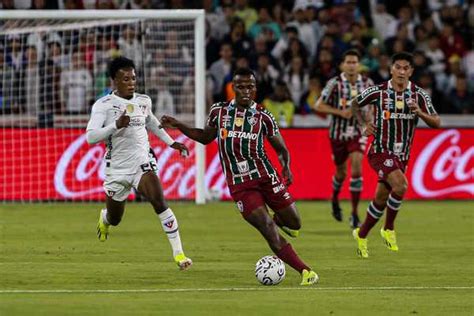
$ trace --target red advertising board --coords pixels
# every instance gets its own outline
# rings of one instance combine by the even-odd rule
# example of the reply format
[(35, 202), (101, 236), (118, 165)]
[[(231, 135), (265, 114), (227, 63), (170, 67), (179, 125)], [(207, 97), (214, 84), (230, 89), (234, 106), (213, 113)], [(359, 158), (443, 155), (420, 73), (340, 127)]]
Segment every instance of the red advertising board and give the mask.
[[(104, 166), (103, 161), (104, 147), (100, 145), (88, 145), (82, 129), (1, 129), (0, 134), (1, 161), (0, 168), (0, 200), (6, 201), (19, 200), (25, 201), (48, 200), (103, 200), (102, 183), (104, 176)], [(474, 195), (474, 129), (447, 129), (441, 130), (419, 129), (416, 133), (410, 162), (407, 172), (410, 188), (405, 198), (414, 199), (472, 199)], [(289, 129), (282, 132), (291, 154), (291, 167), (294, 174), (294, 184), (289, 188), (295, 199), (328, 199), (331, 194), (331, 178), (334, 171), (326, 129)], [(176, 151), (166, 146), (154, 137), (150, 137), (152, 145), (158, 157), (159, 175), (163, 183), (165, 194), (168, 199), (194, 199), (195, 189), (194, 143), (181, 134), (171, 131), (172, 136), (190, 147), (190, 156), (186, 159), (181, 158)], [(229, 198), (226, 184), (220, 166), (216, 143), (212, 143), (207, 148), (205, 184), (213, 197)], [(372, 199), (376, 183), (376, 175), (364, 159), (363, 173), (364, 183), (362, 198)], [(267, 145), (267, 152), (273, 161), (277, 162), (274, 152)], [(341, 194), (344, 199), (349, 196), (346, 184)]]

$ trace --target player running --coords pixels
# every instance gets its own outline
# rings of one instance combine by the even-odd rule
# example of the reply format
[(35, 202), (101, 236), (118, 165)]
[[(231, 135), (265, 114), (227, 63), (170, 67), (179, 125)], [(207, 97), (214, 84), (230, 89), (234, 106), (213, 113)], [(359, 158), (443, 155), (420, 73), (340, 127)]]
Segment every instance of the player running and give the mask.
[(322, 92), (321, 96), (316, 103), (315, 110), (320, 113), (331, 114), (332, 117), (329, 130), (329, 135), (336, 171), (332, 179), (333, 194), (332, 195), (332, 215), (338, 221), (342, 221), (342, 211), (339, 204), (338, 196), (347, 174), (347, 161), (350, 157), (351, 167), (351, 175), (349, 189), (351, 194), (352, 212), (349, 220), (351, 228), (356, 228), (359, 226), (358, 207), (363, 182), (362, 173), (362, 161), (366, 146), (367, 137), (361, 135), (360, 127), (356, 119), (353, 117), (350, 105), (351, 100), (368, 87), (374, 85), (371, 79), (363, 78), (359, 73), (360, 63), (360, 54), (355, 50), (349, 50), (344, 53), (341, 65), (342, 71), (340, 75), (329, 80)]
[[(233, 87), (236, 98), (228, 102), (217, 103), (212, 106), (204, 129), (190, 127), (172, 117), (165, 116), (161, 119), (162, 125), (177, 128), (190, 138), (203, 144), (209, 144), (217, 137), (221, 164), (232, 196), (244, 219), (258, 230), (266, 240), (275, 254), (302, 275), (301, 285), (309, 285), (317, 283), (319, 279), (318, 275), (307, 265), (301, 260), (291, 246), (278, 231), (278, 227), (292, 237), (297, 237), (301, 226), (301, 220), (293, 200), (286, 187), (292, 183), (292, 174), (290, 170), (290, 156), (273, 116), (260, 105), (254, 102), (253, 98), (256, 94), (256, 81), (255, 76), (249, 68), (239, 68), (233, 75)], [(282, 167), (282, 180), (270, 162), (265, 152), (264, 143), (265, 136), (279, 156)], [(273, 219), (266, 208), (267, 204), (274, 212)]]
[(186, 257), (183, 251), (176, 217), (165, 201), (160, 181), (156, 173), (157, 168), (156, 161), (149, 145), (147, 129), (151, 131), (169, 146), (184, 153), (188, 152), (186, 146), (173, 140), (164, 130), (156, 117), (152, 114), (151, 105), (151, 99), (146, 95), (135, 93), (136, 83), (135, 67), (133, 61), (124, 57), (119, 57), (111, 61), (109, 68), (109, 74), (115, 84), (116, 90), (109, 95), (103, 97), (96, 101), (92, 108), (91, 118), (87, 126), (87, 140), (91, 145), (105, 140), (107, 150), (105, 155), (106, 173), (104, 188), (106, 196), (106, 208), (101, 211), (99, 218), (97, 230), (99, 241), (105, 241), (108, 237), (110, 225), (117, 226), (120, 222), (124, 212), (125, 202), (133, 187), (149, 200), (158, 216), (172, 248), (174, 260), (182, 271), (192, 266), (192, 260)]
[[(360, 94), (352, 103), (352, 110), (354, 115), (363, 127), (363, 132), (365, 136), (373, 135), (374, 137), (369, 149), (368, 156), (369, 163), (378, 176), (378, 183), (373, 201), (369, 205), (366, 218), (361, 227), (353, 230), (353, 235), (357, 242), (357, 254), (363, 258), (368, 258), (367, 237), (369, 232), (383, 214), (385, 207), (387, 207), (385, 224), (380, 233), (385, 244), (391, 251), (398, 251), (398, 247), (394, 227), (394, 222), (399, 210), (408, 185), (407, 179), (404, 173), (408, 162), (415, 128), (420, 117), (429, 127), (436, 128), (440, 127), (440, 119), (434, 108), (429, 94), (409, 80), (413, 72), (413, 58), (411, 54), (404, 52), (395, 54), (392, 58), (391, 79), (379, 85), (370, 87)], [(373, 105), (373, 121), (361, 115), (361, 109), (368, 104)]]

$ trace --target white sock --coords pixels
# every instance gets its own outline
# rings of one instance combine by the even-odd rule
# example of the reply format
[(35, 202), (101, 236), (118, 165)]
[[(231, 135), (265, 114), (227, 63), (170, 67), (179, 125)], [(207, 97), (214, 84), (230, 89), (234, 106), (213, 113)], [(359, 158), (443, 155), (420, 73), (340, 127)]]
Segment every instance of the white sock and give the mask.
[(162, 227), (167, 236), (173, 251), (173, 257), (179, 254), (183, 253), (183, 251), (178, 228), (178, 223), (176, 218), (174, 214), (170, 208), (165, 210), (165, 211), (158, 215), (162, 225)]
[(107, 214), (107, 209), (102, 209), (101, 212), (102, 220), (104, 224), (109, 225), (110, 225), (110, 224), (107, 219), (106, 212)]

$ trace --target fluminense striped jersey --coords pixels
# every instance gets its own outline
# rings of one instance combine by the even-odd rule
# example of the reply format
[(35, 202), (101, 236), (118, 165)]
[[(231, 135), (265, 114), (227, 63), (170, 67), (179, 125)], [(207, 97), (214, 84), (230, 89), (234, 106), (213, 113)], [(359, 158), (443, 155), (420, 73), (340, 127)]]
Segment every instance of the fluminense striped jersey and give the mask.
[(374, 138), (370, 147), (370, 151), (376, 153), (388, 152), (397, 155), (401, 161), (408, 161), (415, 130), (418, 121), (418, 117), (410, 111), (408, 104), (411, 102), (416, 102), (422, 111), (432, 115), (436, 114), (430, 97), (427, 92), (410, 81), (406, 89), (402, 92), (396, 92), (392, 87), (391, 80), (390, 80), (379, 85), (370, 87), (364, 91), (357, 97), (357, 101), (361, 107), (371, 104), (374, 122), (376, 126)]
[(277, 174), (274, 168), (268, 158), (264, 148), (264, 137), (271, 137), (279, 134), (279, 129), (272, 114), (260, 105), (254, 103), (247, 109), (238, 109), (233, 100), (230, 102), (222, 102), (214, 104), (211, 108), (207, 122), (207, 125), (218, 129), (218, 145), (220, 158), (223, 170), (229, 185), (234, 185), (242, 183), (246, 181), (265, 177), (270, 178), (274, 178)]
[[(322, 92), (322, 98), (323, 102), (335, 108), (343, 110), (350, 107), (350, 101), (363, 91), (370, 86), (374, 85), (373, 80), (358, 75), (358, 77), (355, 84), (351, 84), (343, 72), (339, 75), (329, 80)], [(346, 119), (336, 115), (332, 115), (329, 131), (329, 138), (337, 140), (347, 140), (362, 136), (357, 121), (355, 117), (348, 119)]]

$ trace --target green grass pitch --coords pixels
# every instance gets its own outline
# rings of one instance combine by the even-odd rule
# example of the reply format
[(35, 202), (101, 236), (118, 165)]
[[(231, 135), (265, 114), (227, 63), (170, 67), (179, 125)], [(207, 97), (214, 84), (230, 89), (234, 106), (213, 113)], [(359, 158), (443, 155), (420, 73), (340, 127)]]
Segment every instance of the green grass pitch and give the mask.
[[(259, 258), (271, 252), (261, 236), (240, 217), (232, 203), (215, 203), (199, 206), (189, 203), (171, 203), (177, 217), (186, 254), (195, 261), (191, 270), (180, 272), (172, 261), (170, 246), (149, 203), (128, 203), (122, 223), (111, 230), (108, 242), (100, 243), (96, 237), (96, 224), (101, 204), (5, 204), (0, 206), (0, 315), (299, 315), (474, 315), (474, 209), (472, 201), (408, 201), (403, 204), (396, 225), (400, 251), (393, 254), (381, 243), (378, 224), (369, 236), (370, 257), (367, 261), (357, 258), (353, 239), (345, 217), (343, 223), (334, 222), (330, 214), (328, 202), (297, 202), (303, 223), (300, 237), (290, 241), (303, 260), (312, 266), (320, 276), (320, 283), (310, 288), (299, 286), (300, 276), (288, 266), (285, 280), (279, 286), (267, 287), (259, 285), (254, 276), (254, 265)], [(350, 206), (344, 203), (345, 216)], [(364, 200), (361, 210), (368, 205)]]

